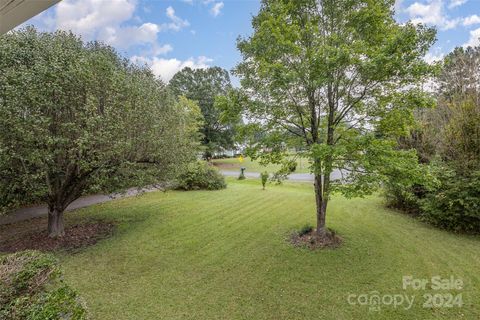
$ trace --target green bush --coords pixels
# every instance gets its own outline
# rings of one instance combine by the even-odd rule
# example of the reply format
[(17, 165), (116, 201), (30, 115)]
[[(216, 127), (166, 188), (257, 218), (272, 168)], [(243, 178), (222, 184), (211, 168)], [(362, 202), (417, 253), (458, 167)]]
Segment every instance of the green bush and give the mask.
[(385, 195), (387, 202), (387, 206), (394, 208), (399, 209), (411, 214), (417, 215), (421, 212), (420, 205), (420, 200), (425, 196), (426, 188), (422, 185), (418, 184), (412, 185), (406, 185), (390, 181), (385, 184)]
[(57, 261), (53, 256), (34, 251), (25, 251), (0, 257), (0, 319), (11, 320), (52, 320), (61, 319), (80, 320), (87, 319), (86, 309), (80, 302), (76, 293), (61, 280), (61, 273), (57, 265)]
[(63, 319), (86, 319), (86, 311), (82, 304), (80, 303), (76, 293), (69, 287), (65, 285), (51, 291), (40, 294), (36, 301), (26, 309), (25, 315), (28, 320)]
[(402, 210), (411, 214), (417, 215), (420, 214), (420, 200), (424, 198), (428, 192), (434, 189), (438, 184), (438, 179), (436, 178), (438, 167), (433, 164), (430, 165), (420, 164), (416, 165), (411, 168), (394, 167), (389, 169), (386, 173), (387, 179), (384, 183), (384, 193), (388, 206)]
[(297, 162), (295, 161), (290, 161), (288, 164), (288, 169), (290, 173), (292, 173), (296, 171), (297, 167)]
[(199, 161), (189, 164), (184, 172), (180, 174), (177, 180), (177, 189), (186, 190), (217, 190), (226, 188), (226, 184), (225, 179), (221, 173), (215, 168), (211, 166), (207, 163), (202, 161)]
[(385, 184), (385, 195), (389, 206), (394, 207), (417, 216), (422, 220), (441, 228), (457, 232), (480, 233), (480, 170), (460, 170), (452, 163), (448, 164), (442, 161), (434, 161), (428, 165), (430, 174), (434, 177), (435, 183), (429, 182), (430, 178), (424, 179), (423, 182), (410, 183), (393, 174)]
[(301, 236), (305, 235), (311, 232), (314, 228), (310, 224), (306, 224), (299, 230), (298, 235)]
[(440, 186), (432, 192), (428, 193), (424, 199), (420, 200), (421, 212), (421, 219), (442, 228), (459, 232), (480, 233), (480, 170), (474, 171), (467, 174), (460, 175), (453, 170), (448, 168), (443, 169), (438, 177), (441, 182)]

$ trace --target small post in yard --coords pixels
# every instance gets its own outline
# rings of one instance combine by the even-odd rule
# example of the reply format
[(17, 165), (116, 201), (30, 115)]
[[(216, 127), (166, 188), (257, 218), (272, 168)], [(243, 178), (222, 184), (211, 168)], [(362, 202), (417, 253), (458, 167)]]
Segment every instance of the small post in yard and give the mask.
[(238, 178), (238, 180), (242, 180), (246, 179), (246, 178), (244, 174), (245, 169), (246, 169), (245, 167), (241, 167), (240, 170), (241, 170), (240, 175)]
[(269, 177), (269, 175), (267, 171), (265, 171), (261, 173), (261, 179), (263, 190), (265, 190), (265, 187)]

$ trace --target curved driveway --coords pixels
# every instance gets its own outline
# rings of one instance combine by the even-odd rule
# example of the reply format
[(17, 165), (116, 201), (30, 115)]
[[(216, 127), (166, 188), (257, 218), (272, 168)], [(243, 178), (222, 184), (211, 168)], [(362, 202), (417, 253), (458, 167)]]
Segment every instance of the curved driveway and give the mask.
[[(86, 196), (76, 200), (67, 207), (66, 212), (96, 204), (110, 201), (115, 199), (134, 196), (144, 192), (156, 191), (159, 189), (151, 188), (146, 189), (129, 189), (126, 193), (110, 195), (94, 195)], [(20, 208), (6, 215), (0, 217), (0, 225), (8, 224), (30, 219), (32, 218), (46, 216), (48, 213), (48, 209), (44, 204), (35, 206)], [(308, 173), (293, 173), (288, 176), (288, 181), (303, 182), (313, 182), (313, 175)], [(233, 171), (225, 171), (221, 170), (221, 173), (225, 176), (234, 177), (238, 177), (239, 172)], [(246, 177), (253, 178), (260, 178), (260, 173), (256, 172), (245, 172)], [(341, 177), (340, 171), (337, 170), (332, 173), (332, 179), (340, 179)]]

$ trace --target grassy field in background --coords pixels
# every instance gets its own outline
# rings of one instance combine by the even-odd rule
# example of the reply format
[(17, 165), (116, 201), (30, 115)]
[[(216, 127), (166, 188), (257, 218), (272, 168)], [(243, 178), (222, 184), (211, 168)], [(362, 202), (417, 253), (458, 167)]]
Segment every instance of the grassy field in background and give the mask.
[[(280, 169), (280, 165), (270, 164), (266, 166), (262, 166), (258, 161), (253, 161), (247, 157), (241, 163), (238, 158), (233, 158), (213, 159), (212, 161), (220, 170), (229, 171), (238, 171), (239, 173), (241, 167), (245, 167), (247, 172), (262, 172), (266, 171), (272, 173)], [(309, 167), (310, 165), (308, 159), (304, 158), (297, 158), (297, 167), (295, 173), (310, 173)]]
[[(124, 199), (90, 207), (68, 214), (68, 219), (97, 219), (118, 220), (119, 226), (114, 236), (76, 254), (60, 256), (67, 282), (77, 289), (84, 298), (94, 319), (273, 319), (476, 319), (480, 319), (480, 238), (457, 235), (434, 229), (406, 216), (384, 208), (382, 200), (377, 197), (348, 200), (335, 195), (329, 205), (328, 223), (345, 239), (341, 248), (316, 251), (292, 247), (286, 240), (291, 231), (314, 221), (314, 195), (310, 184), (290, 183), (278, 186), (270, 185), (262, 192), (259, 180), (231, 181), (226, 190), (185, 192), (173, 191), (148, 193), (136, 198)], [(417, 278), (428, 278), (438, 275), (447, 279), (452, 275), (464, 281), (464, 290), (447, 292), (462, 294), (464, 305), (460, 308), (423, 309), (424, 293), (438, 293), (432, 290), (402, 290), (402, 277), (407, 275)], [(368, 294), (375, 290), (382, 294), (407, 294), (416, 296), (412, 309), (406, 311), (402, 307), (384, 306), (378, 311), (370, 311), (366, 305), (350, 305), (347, 301), (349, 294)]]

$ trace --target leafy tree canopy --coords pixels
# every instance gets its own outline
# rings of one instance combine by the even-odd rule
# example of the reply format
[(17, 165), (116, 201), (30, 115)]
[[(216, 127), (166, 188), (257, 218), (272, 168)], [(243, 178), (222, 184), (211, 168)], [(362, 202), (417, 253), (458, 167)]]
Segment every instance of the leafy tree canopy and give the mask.
[(178, 72), (169, 82), (169, 86), (174, 94), (178, 96), (184, 96), (191, 100), (196, 101), (200, 107), (204, 118), (204, 124), (201, 130), (203, 137), (203, 144), (205, 148), (205, 155), (208, 159), (215, 152), (233, 147), (235, 131), (235, 122), (223, 121), (221, 115), (223, 111), (216, 106), (215, 101), (217, 96), (226, 95), (231, 88), (230, 78), (227, 71), (219, 67), (215, 67), (204, 69), (192, 69), (187, 67)]
[(23, 202), (45, 201), (49, 208), (49, 232), (51, 236), (63, 235), (63, 212), (70, 203), (86, 192), (110, 191), (133, 186), (141, 186), (166, 179), (185, 163), (194, 158), (197, 146), (200, 112), (196, 104), (184, 98), (176, 100), (161, 81), (156, 79), (148, 69), (135, 66), (119, 56), (112, 48), (96, 42), (84, 43), (73, 34), (59, 31), (54, 33), (40, 33), (31, 28), (10, 33), (0, 38), (0, 144), (0, 204), (4, 209)]
[[(249, 119), (249, 126), (261, 130), (265, 136), (252, 147), (252, 154), (269, 162), (282, 162), (286, 155), (285, 137), (290, 136), (289, 143), (304, 151), (299, 154), (311, 158), (315, 182), (317, 213), (317, 233), (321, 236), (325, 235), (325, 216), (329, 196), (335, 189), (349, 196), (357, 196), (372, 192), (392, 170), (402, 167), (413, 175), (418, 175), (415, 153), (397, 150), (394, 137), (406, 133), (413, 122), (413, 109), (432, 105), (434, 100), (422, 90), (422, 85), (433, 70), (422, 58), (435, 40), (435, 30), (419, 25), (410, 24), (400, 25), (394, 19), (394, 0), (263, 0), (259, 14), (252, 19), (253, 35), (239, 40), (238, 47), (244, 59), (234, 71), (241, 78), (242, 92), (231, 105), (240, 105), (244, 116)], [(341, 169), (345, 174), (343, 181), (332, 181), (329, 176), (334, 169)]]

